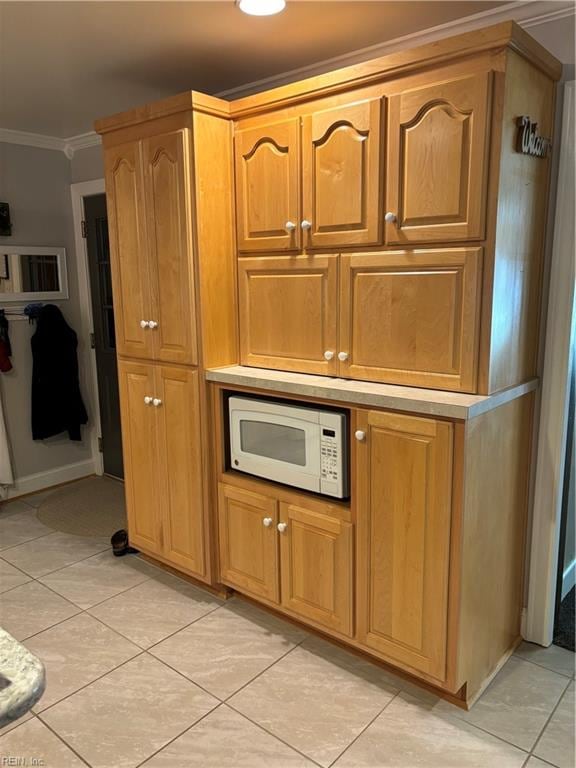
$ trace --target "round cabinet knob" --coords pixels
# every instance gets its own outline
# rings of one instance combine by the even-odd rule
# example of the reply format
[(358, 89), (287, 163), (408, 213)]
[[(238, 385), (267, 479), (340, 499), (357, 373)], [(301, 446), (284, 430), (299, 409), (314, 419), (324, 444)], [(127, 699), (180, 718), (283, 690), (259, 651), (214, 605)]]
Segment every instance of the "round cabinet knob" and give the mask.
[(350, 355), (346, 352), (339, 352), (338, 355), (338, 359), (343, 362), (347, 360), (349, 356)]
[(291, 232), (295, 230), (296, 228), (296, 224), (292, 221), (287, 221), (285, 225), (285, 228), (287, 232)]
[(333, 359), (334, 357), (334, 352), (330, 350), (328, 350), (324, 352), (324, 357), (326, 361), (329, 361)]
[(366, 437), (366, 433), (362, 430), (356, 430), (355, 433), (355, 439), (361, 442), (364, 441)]
[(271, 526), (273, 522), (273, 519), (270, 517), (265, 517), (262, 522), (263, 522), (264, 527), (268, 527), (267, 528)]
[(287, 528), (287, 524), (283, 522), (279, 522), (277, 526), (277, 530), (281, 533), (283, 533), (285, 532)]
[(150, 320), (148, 324), (150, 329), (154, 329), (158, 327), (158, 322), (156, 321)]
[(385, 221), (388, 223), (393, 223), (397, 221), (397, 216), (392, 212), (387, 212), (384, 217)]
[(141, 320), (140, 323), (140, 327), (144, 329), (150, 327), (150, 325), (149, 321), (143, 320)]
[(158, 407), (162, 404), (162, 400), (158, 398), (153, 398), (152, 402), (153, 406)]
[(304, 219), (303, 221), (302, 219), (301, 226), (302, 230), (310, 230), (312, 227), (312, 223), (308, 220)]
[(147, 405), (151, 404), (153, 400), (153, 398), (149, 396), (145, 396), (144, 399), (144, 403)]

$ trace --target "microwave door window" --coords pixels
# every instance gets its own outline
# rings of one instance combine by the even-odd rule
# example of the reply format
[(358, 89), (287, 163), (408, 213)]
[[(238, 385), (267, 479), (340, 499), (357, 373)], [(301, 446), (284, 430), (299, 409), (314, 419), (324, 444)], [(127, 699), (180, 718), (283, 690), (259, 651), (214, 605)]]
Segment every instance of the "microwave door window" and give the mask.
[(305, 467), (307, 463), (306, 448), (306, 430), (279, 424), (243, 419), (240, 422), (240, 440), (242, 452), (264, 458), (282, 462), (290, 465)]

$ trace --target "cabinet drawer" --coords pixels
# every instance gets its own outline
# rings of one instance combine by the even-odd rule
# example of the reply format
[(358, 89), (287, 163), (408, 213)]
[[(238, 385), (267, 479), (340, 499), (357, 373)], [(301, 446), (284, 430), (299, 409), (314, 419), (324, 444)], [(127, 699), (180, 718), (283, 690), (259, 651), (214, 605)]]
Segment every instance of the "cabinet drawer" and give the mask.
[(476, 383), (482, 256), (482, 251), (479, 247), (441, 250), (424, 250), (342, 255), (341, 265), (340, 346), (348, 358), (340, 364), (340, 374), (345, 377), (451, 390), (474, 391)]

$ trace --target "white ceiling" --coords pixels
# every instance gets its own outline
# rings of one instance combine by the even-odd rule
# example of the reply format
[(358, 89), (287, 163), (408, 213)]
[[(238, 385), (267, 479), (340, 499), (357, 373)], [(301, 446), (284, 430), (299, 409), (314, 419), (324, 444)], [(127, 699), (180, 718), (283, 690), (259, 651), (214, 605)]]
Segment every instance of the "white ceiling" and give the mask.
[(286, 10), (278, 16), (264, 18), (248, 17), (236, 8), (233, 0), (210, 2), (0, 2), (0, 127), (66, 138), (92, 130), (94, 119), (191, 88), (214, 93), (320, 61), (506, 4), (502, 2), (466, 1), (341, 2), (289, 0)]

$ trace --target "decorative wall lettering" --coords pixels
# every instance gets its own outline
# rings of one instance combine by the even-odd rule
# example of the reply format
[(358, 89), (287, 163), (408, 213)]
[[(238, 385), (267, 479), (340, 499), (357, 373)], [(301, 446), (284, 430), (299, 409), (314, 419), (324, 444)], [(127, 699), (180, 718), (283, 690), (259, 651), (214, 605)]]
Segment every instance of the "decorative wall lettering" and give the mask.
[(538, 123), (532, 122), (528, 116), (522, 116), (517, 118), (518, 131), (516, 148), (518, 152), (529, 155), (542, 158), (546, 157), (552, 145), (551, 139), (538, 135)]

